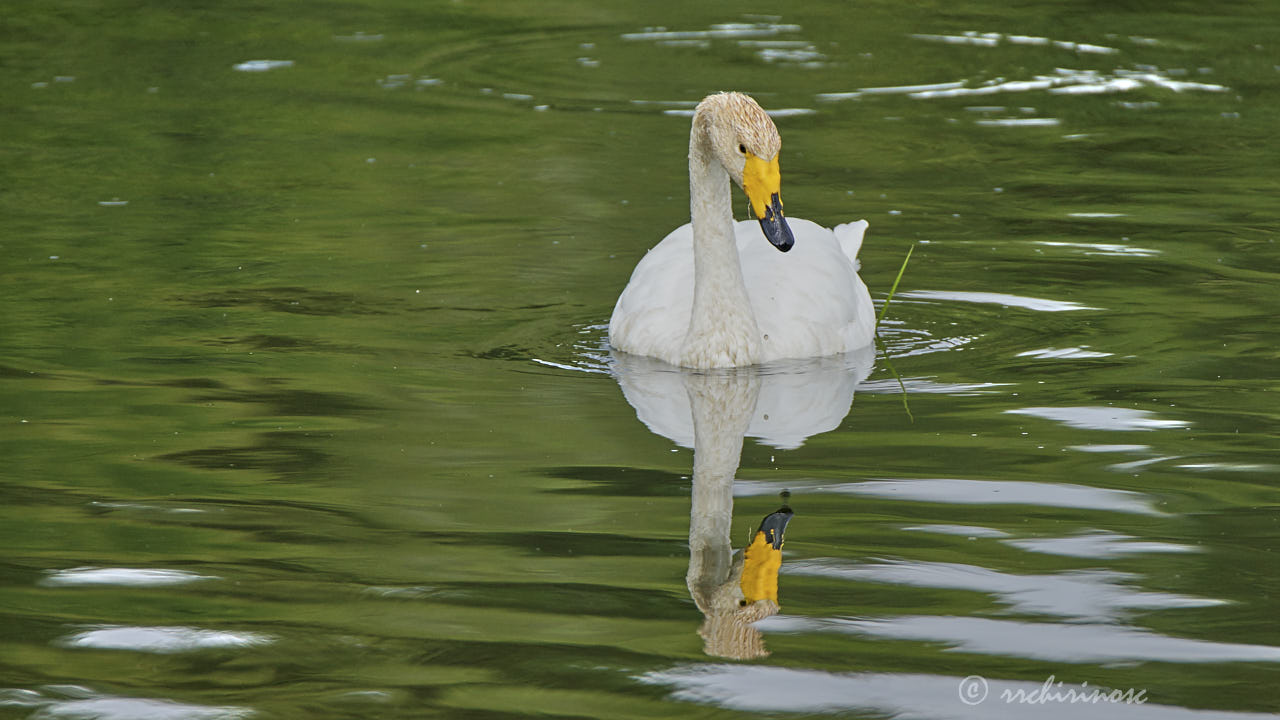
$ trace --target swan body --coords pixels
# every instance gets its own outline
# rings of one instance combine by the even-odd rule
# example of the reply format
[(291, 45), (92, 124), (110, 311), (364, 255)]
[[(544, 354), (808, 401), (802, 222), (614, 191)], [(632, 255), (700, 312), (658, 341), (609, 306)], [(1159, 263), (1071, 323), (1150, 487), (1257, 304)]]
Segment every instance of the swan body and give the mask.
[[(868, 290), (859, 277), (857, 255), (868, 223), (860, 221), (828, 229), (804, 219), (784, 219), (779, 190), (778, 154), (781, 142), (771, 118), (750, 97), (737, 93), (719, 93), (702, 100), (695, 112), (690, 141), (691, 222), (670, 233), (638, 263), (611, 316), (608, 341), (616, 350), (659, 359), (674, 365), (701, 369), (750, 365), (777, 360), (832, 355), (868, 346), (874, 334), (874, 310)], [(729, 181), (745, 189), (757, 221), (733, 221)]]
[[(691, 225), (686, 224), (671, 233), (639, 261), (614, 310), (610, 325), (610, 343), (617, 349), (662, 360), (673, 365), (704, 368), (771, 362), (782, 359), (817, 357), (847, 352), (870, 345), (875, 319), (870, 293), (858, 275), (856, 257), (867, 223), (863, 221), (841, 225), (832, 230), (803, 219), (789, 219), (796, 245), (785, 256), (763, 241), (757, 224), (749, 221), (734, 222), (735, 243), (749, 305), (757, 326), (758, 352), (746, 362), (737, 362), (732, 350), (709, 347), (687, 353), (684, 342), (690, 323), (696, 278), (692, 261), (693, 243)], [(728, 338), (745, 346), (751, 338)]]

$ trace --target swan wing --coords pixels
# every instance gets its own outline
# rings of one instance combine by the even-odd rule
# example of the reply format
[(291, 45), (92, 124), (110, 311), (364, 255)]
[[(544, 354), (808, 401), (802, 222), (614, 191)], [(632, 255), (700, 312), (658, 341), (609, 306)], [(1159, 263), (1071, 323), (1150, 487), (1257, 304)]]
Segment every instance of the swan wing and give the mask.
[(609, 343), (613, 348), (629, 353), (661, 359), (673, 365), (680, 365), (679, 354), (688, 329), (693, 300), (694, 278), (693, 272), (692, 225), (685, 224), (670, 233), (640, 260), (615, 306), (609, 325)]
[[(867, 288), (858, 275), (858, 253), (867, 225), (865, 220), (839, 225), (833, 230), (803, 219), (787, 218), (796, 240), (791, 252), (781, 253), (763, 237), (757, 221), (735, 222), (735, 235), (745, 282), (765, 348), (762, 361), (832, 355), (860, 348), (870, 343), (874, 329), (874, 308)], [(653, 357), (677, 366), (690, 319), (694, 284), (691, 224), (675, 229), (640, 260), (613, 310), (609, 328), (609, 345), (624, 352)]]
[(788, 218), (796, 243), (789, 253), (779, 253), (763, 239), (756, 223), (746, 221), (735, 224), (744, 277), (765, 346), (763, 361), (831, 355), (859, 348), (871, 342), (874, 329), (874, 311), (869, 292), (857, 273), (857, 253), (867, 224), (863, 221), (840, 226), (834, 231), (807, 220)]

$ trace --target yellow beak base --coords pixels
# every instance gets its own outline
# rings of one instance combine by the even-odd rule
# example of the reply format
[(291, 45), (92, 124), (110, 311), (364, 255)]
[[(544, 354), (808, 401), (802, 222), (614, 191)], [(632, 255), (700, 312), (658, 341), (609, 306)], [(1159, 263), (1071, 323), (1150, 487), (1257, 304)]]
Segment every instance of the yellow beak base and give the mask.
[(778, 156), (767, 162), (748, 151), (743, 172), (743, 186), (749, 200), (753, 212), (757, 220), (765, 220), (772, 203), (772, 199), (778, 196), (780, 205), (780, 169)]
[(764, 518), (751, 544), (744, 550), (744, 564), (740, 583), (745, 601), (749, 604), (765, 599), (778, 603), (778, 575), (782, 561), (782, 546), (785, 529), (794, 513), (786, 505)]
[(745, 551), (744, 567), (741, 579), (741, 586), (745, 601), (749, 604), (767, 598), (777, 604), (778, 592), (778, 576), (782, 560), (781, 549), (775, 549), (766, 537), (765, 532), (758, 532), (752, 543)]
[(788, 252), (794, 244), (794, 237), (783, 216), (780, 194), (780, 172), (778, 158), (766, 161), (748, 152), (744, 167), (743, 186), (751, 205), (752, 211), (759, 222), (764, 236), (781, 252)]

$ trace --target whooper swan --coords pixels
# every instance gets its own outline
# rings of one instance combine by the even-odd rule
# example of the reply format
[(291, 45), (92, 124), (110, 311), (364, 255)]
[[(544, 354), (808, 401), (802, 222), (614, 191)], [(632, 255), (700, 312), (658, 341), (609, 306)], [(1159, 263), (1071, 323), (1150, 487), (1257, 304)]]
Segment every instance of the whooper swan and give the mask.
[[(867, 288), (857, 274), (857, 256), (867, 224), (865, 220), (839, 225), (832, 230), (803, 219), (784, 220), (780, 195), (780, 136), (772, 120), (751, 97), (737, 92), (711, 94), (699, 103), (693, 116), (689, 153), (691, 222), (670, 233), (639, 262), (615, 306), (609, 326), (609, 343), (619, 351), (657, 358), (673, 365), (701, 369), (750, 365), (784, 359), (833, 355), (865, 346), (873, 340), (874, 310)], [(729, 179), (744, 189), (758, 223), (733, 221)]]

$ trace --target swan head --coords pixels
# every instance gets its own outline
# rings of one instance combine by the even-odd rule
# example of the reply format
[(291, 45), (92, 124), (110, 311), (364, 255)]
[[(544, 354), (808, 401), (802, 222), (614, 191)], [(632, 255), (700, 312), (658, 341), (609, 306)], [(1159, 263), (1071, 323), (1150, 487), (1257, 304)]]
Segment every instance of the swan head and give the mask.
[(754, 99), (742, 93), (724, 92), (706, 96), (696, 108), (693, 123), (696, 131), (700, 130), (709, 144), (712, 153), (735, 183), (747, 193), (753, 214), (760, 224), (766, 238), (780, 251), (786, 252), (794, 245), (794, 237), (783, 216), (780, 186), (779, 154), (782, 140), (773, 121)]
[(726, 581), (700, 596), (695, 586), (691, 585), (695, 602), (706, 617), (698, 632), (704, 639), (704, 651), (711, 656), (745, 659), (763, 657), (769, 655), (760, 632), (753, 624), (779, 612), (777, 579), (781, 563), (781, 550), (785, 529), (794, 512), (785, 505), (777, 511), (765, 517), (751, 544), (737, 557)]

